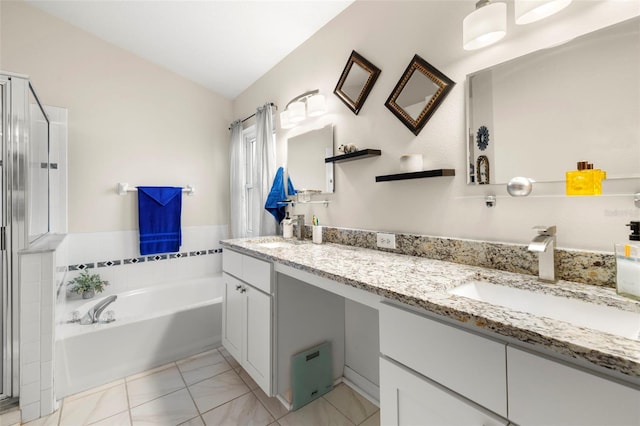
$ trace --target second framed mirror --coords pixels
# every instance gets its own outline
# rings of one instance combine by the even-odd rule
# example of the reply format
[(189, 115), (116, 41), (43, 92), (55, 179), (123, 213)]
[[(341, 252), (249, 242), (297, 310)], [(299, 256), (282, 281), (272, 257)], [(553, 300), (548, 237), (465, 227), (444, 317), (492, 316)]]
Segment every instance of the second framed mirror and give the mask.
[(415, 55), (391, 94), (385, 104), (398, 118), (408, 128), (417, 136), (426, 123), (448, 94), (455, 84), (453, 81), (418, 55)]
[(350, 56), (334, 91), (334, 92), (345, 104), (350, 109), (357, 115), (362, 107), (381, 71), (374, 65), (354, 50)]

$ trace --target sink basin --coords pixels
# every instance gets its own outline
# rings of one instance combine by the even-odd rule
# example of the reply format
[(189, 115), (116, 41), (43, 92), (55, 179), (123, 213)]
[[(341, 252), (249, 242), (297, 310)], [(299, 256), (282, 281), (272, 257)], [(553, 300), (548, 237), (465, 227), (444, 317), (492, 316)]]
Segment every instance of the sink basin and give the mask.
[(449, 290), (449, 293), (535, 315), (568, 322), (578, 326), (601, 331), (623, 337), (636, 340), (640, 338), (640, 313), (631, 312), (608, 306), (600, 305), (554, 295), (541, 293), (494, 284), (484, 281), (472, 281)]
[(287, 242), (279, 241), (272, 241), (274, 242), (269, 242), (259, 243), (258, 246), (266, 248), (282, 248), (291, 247), (292, 244)]

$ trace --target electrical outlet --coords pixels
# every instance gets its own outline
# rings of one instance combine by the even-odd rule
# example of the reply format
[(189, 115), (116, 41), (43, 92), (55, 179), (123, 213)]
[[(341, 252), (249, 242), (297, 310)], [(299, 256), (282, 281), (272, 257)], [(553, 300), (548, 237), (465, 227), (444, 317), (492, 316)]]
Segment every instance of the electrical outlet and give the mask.
[(391, 249), (396, 249), (395, 236), (395, 234), (379, 233), (377, 233), (377, 247)]

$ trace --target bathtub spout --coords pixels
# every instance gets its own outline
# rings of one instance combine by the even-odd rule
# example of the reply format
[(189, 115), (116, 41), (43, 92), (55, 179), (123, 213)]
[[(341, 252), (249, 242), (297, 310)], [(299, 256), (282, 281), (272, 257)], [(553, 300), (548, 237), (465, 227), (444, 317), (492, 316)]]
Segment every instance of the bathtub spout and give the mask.
[(85, 325), (93, 324), (99, 322), (100, 316), (106, 307), (117, 299), (117, 295), (111, 295), (102, 300), (92, 307), (80, 320), (80, 324)]

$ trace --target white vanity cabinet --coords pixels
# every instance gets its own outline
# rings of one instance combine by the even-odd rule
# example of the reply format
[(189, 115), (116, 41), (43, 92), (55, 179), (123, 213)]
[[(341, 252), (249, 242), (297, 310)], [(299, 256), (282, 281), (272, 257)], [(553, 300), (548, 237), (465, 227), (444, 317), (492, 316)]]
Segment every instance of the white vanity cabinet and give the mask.
[(224, 293), (222, 329), (222, 344), (267, 395), (272, 395), (273, 375), (272, 351), (273, 331), (273, 267), (271, 263), (229, 250), (225, 250), (223, 254), (223, 267)]
[(590, 371), (533, 351), (523, 350), (501, 340), (467, 331), (433, 316), (421, 314), (399, 305), (385, 302), (380, 304), (380, 381), (381, 423), (385, 425), (446, 424), (506, 424), (510, 421), (520, 426), (572, 425), (579, 426), (640, 426), (640, 388), (603, 374)]
[(529, 426), (555, 424), (580, 426), (623, 425), (640, 425), (640, 390), (599, 376), (553, 360), (509, 346), (508, 353), (509, 418), (518, 425)]

